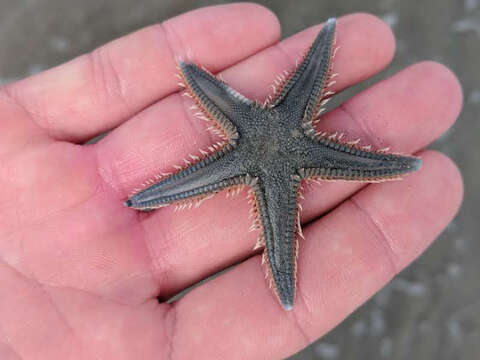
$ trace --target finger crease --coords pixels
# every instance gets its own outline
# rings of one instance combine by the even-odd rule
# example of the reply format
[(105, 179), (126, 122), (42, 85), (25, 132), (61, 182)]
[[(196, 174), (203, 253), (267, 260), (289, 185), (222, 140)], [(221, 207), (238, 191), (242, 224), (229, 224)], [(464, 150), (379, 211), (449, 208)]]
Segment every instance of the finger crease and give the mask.
[[(151, 246), (154, 242), (149, 240), (149, 233), (145, 225), (145, 221), (142, 217), (140, 212), (137, 216), (137, 223), (140, 228), (142, 235), (143, 243), (147, 251), (150, 261), (150, 269), (153, 278), (156, 282), (158, 288), (157, 293), (157, 297), (161, 298), (163, 290), (168, 286), (169, 280), (170, 266), (165, 256), (161, 257), (156, 255), (153, 247)], [(163, 251), (164, 254), (168, 254), (169, 250), (168, 249)], [(165, 245), (166, 241), (159, 241)], [(161, 236), (161, 233), (157, 234)]]
[[(157, 25), (160, 29), (160, 30), (164, 35), (166, 41), (167, 47), (172, 59), (176, 60), (178, 57), (186, 54), (186, 49), (181, 39), (170, 25), (166, 22), (163, 22)], [(175, 48), (178, 47), (173, 45), (178, 44), (181, 52), (176, 51)]]
[(372, 132), (367, 126), (367, 125), (351, 112), (346, 103), (342, 103), (334, 109), (337, 110), (337, 109), (347, 116), (349, 121), (350, 120), (354, 122), (358, 125), (360, 129), (363, 134), (364, 138), (366, 138), (366, 143), (374, 145), (378, 145), (377, 137), (374, 136)]
[(48, 133), (46, 129), (39, 124), (35, 119), (35, 117), (33, 113), (29, 111), (27, 107), (14, 95), (8, 86), (3, 86), (5, 87), (0, 87), (0, 92), (2, 93), (19, 108), (23, 111), (26, 116), (39, 130), (43, 132)]
[(366, 221), (370, 226), (373, 230), (374, 238), (379, 245), (382, 249), (385, 254), (390, 271), (392, 277), (396, 275), (400, 270), (397, 265), (397, 261), (394, 250), (392, 245), (394, 242), (393, 240), (383, 227), (383, 225), (369, 212), (363, 207), (360, 204), (354, 197), (347, 200), (358, 212)]
[[(309, 345), (312, 341), (312, 340), (303, 327), (298, 319), (298, 318), (295, 311), (292, 311), (293, 323), (297, 330), (305, 341), (305, 346)], [(311, 318), (312, 316), (312, 312), (308, 306), (306, 302), (302, 292), (299, 285), (298, 287), (297, 285), (297, 298), (301, 300), (303, 306), (307, 312), (307, 318)]]
[(293, 68), (295, 65), (297, 59), (294, 59), (289, 52), (284, 49), (284, 44), (283, 46), (282, 42), (279, 42), (272, 47), (281, 53), (281, 58), (285, 59), (287, 62), (288, 69), (289, 68)]
[(168, 311), (165, 316), (165, 322), (168, 328), (166, 332), (168, 339), (168, 343), (167, 360), (173, 360), (174, 356), (175, 342), (177, 334), (178, 319), (177, 316), (177, 310), (175, 306), (171, 305)]
[(107, 47), (101, 47), (87, 55), (91, 66), (92, 76), (100, 91), (96, 93), (107, 94), (106, 99), (107, 103), (112, 102), (112, 103), (117, 101), (125, 107), (125, 113), (128, 114), (130, 113), (125, 89), (122, 83), (120, 75), (114, 65)]

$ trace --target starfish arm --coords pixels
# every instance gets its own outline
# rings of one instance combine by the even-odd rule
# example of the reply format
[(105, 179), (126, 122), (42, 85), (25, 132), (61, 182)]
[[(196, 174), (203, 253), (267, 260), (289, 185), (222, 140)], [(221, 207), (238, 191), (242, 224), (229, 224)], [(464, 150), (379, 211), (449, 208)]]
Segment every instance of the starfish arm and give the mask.
[(258, 218), (261, 222), (262, 238), (265, 247), (262, 260), (266, 267), (267, 274), (284, 309), (289, 310), (293, 308), (296, 283), (296, 265), (298, 249), (298, 240), (297, 235), (301, 234), (300, 225), (298, 219), (297, 196), (301, 180), (299, 176), (293, 175), (287, 179), (272, 178), (260, 179), (253, 189), (256, 195)]
[(408, 156), (363, 150), (355, 147), (329, 140), (325, 138), (321, 138), (312, 140), (314, 143), (305, 156), (302, 162), (302, 167), (299, 171), (299, 175), (303, 178), (314, 177), (327, 180), (344, 180), (373, 182), (393, 179), (397, 179), (402, 175), (418, 170), (421, 165), (421, 159), (413, 156)]
[(192, 199), (200, 201), (221, 190), (227, 187), (244, 184), (248, 184), (250, 177), (244, 173), (235, 161), (233, 152), (230, 152), (225, 148), (198, 162), (183, 169), (138, 192), (129, 198), (125, 203), (126, 206), (141, 210), (149, 210), (165, 206), (174, 203), (179, 203), (184, 202), (185, 206), (193, 203)]
[(331, 17), (319, 33), (302, 61), (297, 68), (285, 82), (285, 83), (277, 92), (276, 96), (271, 104), (271, 107), (284, 105), (288, 110), (298, 112), (299, 118), (302, 119), (304, 124), (309, 124), (318, 114), (321, 109), (323, 98), (332, 94), (328, 90), (331, 74), (332, 65), (335, 49), (336, 20)]
[(237, 128), (230, 119), (238, 119), (240, 114), (246, 112), (252, 106), (253, 102), (236, 91), (223, 81), (217, 78), (207, 71), (191, 63), (187, 64), (182, 62), (180, 65), (180, 71), (188, 92), (201, 110), (209, 119), (214, 121), (224, 130), (225, 134), (231, 141), (235, 141), (238, 137)]

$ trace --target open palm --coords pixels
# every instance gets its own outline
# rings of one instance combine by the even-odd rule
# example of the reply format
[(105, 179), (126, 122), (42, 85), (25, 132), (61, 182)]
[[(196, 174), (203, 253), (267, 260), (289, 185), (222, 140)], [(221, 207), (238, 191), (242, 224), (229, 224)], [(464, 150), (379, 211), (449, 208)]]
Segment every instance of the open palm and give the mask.
[[(247, 359), (282, 358), (300, 349), (331, 329), (421, 253), (451, 220), (462, 198), (461, 177), (452, 162), (438, 152), (420, 152), (424, 168), (402, 181), (367, 186), (357, 183), (326, 183), (306, 189), (302, 215), (306, 240), (300, 244), (297, 297), (294, 311), (284, 312), (265, 281), (260, 259), (252, 250), (257, 235), (249, 232), (248, 206), (244, 192), (229, 200), (220, 194), (195, 209), (176, 213), (172, 206), (150, 213), (138, 213), (121, 204), (136, 186), (160, 171), (168, 171), (188, 155), (207, 145), (213, 140), (189, 109), (189, 99), (182, 97), (175, 75), (176, 58), (189, 58), (224, 77), (235, 88), (251, 98), (266, 98), (276, 74), (292, 67), (320, 29), (315, 26), (279, 43), (279, 23), (269, 11), (254, 4), (238, 4), (201, 9), (133, 33), (61, 66), (0, 89), (0, 359)], [(461, 90), (455, 77), (443, 65), (427, 62), (416, 64), (366, 90), (325, 115), (320, 126), (327, 131), (340, 130), (380, 148), (390, 146), (395, 152), (418, 152), (452, 125), (461, 107)], [(338, 19), (338, 54), (333, 68), (339, 75), (334, 91), (339, 91), (379, 72), (393, 58), (394, 40), (388, 27), (372, 15), (356, 14)], [(195, 282), (240, 261), (240, 265), (197, 288), (172, 304), (160, 303)], [(85, 141), (109, 129), (115, 129), (95, 145), (80, 145)]]

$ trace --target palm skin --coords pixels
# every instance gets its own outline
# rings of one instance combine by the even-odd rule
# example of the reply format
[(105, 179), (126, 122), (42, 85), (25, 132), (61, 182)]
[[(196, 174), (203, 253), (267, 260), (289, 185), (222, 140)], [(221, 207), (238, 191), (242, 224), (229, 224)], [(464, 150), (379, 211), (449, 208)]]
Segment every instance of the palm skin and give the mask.
[[(368, 186), (348, 183), (327, 183), (306, 189), (302, 216), (306, 241), (300, 245), (297, 303), (293, 311), (285, 314), (265, 283), (259, 257), (251, 251), (257, 234), (249, 232), (248, 206), (244, 193), (226, 200), (220, 193), (197, 209), (176, 213), (172, 207), (142, 215), (124, 207), (122, 203), (135, 186), (160, 171), (164, 171), (212, 141), (202, 124), (184, 109), (191, 105), (181, 95), (174, 75), (175, 59), (188, 54), (214, 72), (221, 71), (227, 82), (252, 98), (264, 98), (276, 74), (292, 66), (319, 30), (317, 26), (278, 43), (279, 23), (270, 12), (254, 4), (238, 4), (197, 10), (140, 31), (47, 72), (0, 89), (0, 154), (2, 166), (0, 177), (0, 359), (94, 359), (280, 358), (294, 353), (332, 328), (423, 251), (446, 225), (458, 209), (462, 194), (461, 179), (454, 165), (445, 157), (435, 152), (420, 152), (425, 167), (402, 181)], [(393, 151), (417, 152), (451, 126), (461, 107), (461, 91), (455, 77), (444, 67), (433, 62), (414, 65), (359, 94), (325, 116), (320, 127), (342, 131), (380, 147), (391, 146)], [(339, 91), (380, 71), (391, 59), (395, 45), (390, 31), (380, 20), (368, 15), (358, 14), (339, 18), (337, 43), (341, 48), (333, 69), (340, 74), (334, 90)], [(246, 260), (232, 270), (199, 287), (173, 304), (159, 303), (193, 283), (240, 260)], [(107, 129), (115, 129), (96, 145), (78, 145)]]

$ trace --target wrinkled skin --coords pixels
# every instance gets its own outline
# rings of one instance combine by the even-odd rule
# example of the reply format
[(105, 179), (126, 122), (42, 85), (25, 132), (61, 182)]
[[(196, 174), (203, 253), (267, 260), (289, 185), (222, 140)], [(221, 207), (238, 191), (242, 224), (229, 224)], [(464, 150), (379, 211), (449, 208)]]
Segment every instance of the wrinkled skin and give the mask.
[[(214, 72), (221, 71), (230, 85), (250, 98), (264, 98), (275, 74), (294, 66), (294, 60), (309, 46), (320, 27), (310, 28), (276, 45), (280, 33), (277, 20), (268, 10), (248, 3), (200, 9), (117, 40), (89, 55), (30, 78), (0, 89), (0, 153), (2, 168), (0, 175), (0, 359), (147, 359), (284, 358), (326, 333), (419, 255), (452, 219), (462, 199), (461, 177), (451, 161), (437, 152), (418, 152), (452, 125), (461, 108), (461, 90), (455, 77), (443, 66), (429, 62), (417, 64), (368, 89), (326, 115), (321, 124), (325, 130), (337, 129), (373, 142), (375, 146), (390, 145), (393, 152), (416, 153), (423, 159), (422, 169), (401, 181), (366, 186), (359, 183), (327, 183), (306, 189), (301, 220), (307, 240), (301, 243), (295, 309), (283, 312), (265, 282), (259, 256), (251, 252), (257, 234), (247, 232), (250, 222), (244, 193), (227, 201), (221, 194), (190, 211), (176, 212), (169, 207), (147, 214), (139, 214), (121, 204), (136, 185), (159, 171), (167, 171), (190, 153), (211, 143), (208, 134), (189, 113), (175, 78), (175, 56), (189, 53)], [(340, 74), (334, 90), (339, 91), (377, 73), (391, 61), (395, 44), (389, 28), (373, 16), (358, 14), (338, 18), (338, 45), (342, 47), (333, 69)], [(172, 304), (158, 303), (193, 283), (240, 260), (246, 260)], [(96, 145), (79, 145), (103, 131), (116, 128)]]

